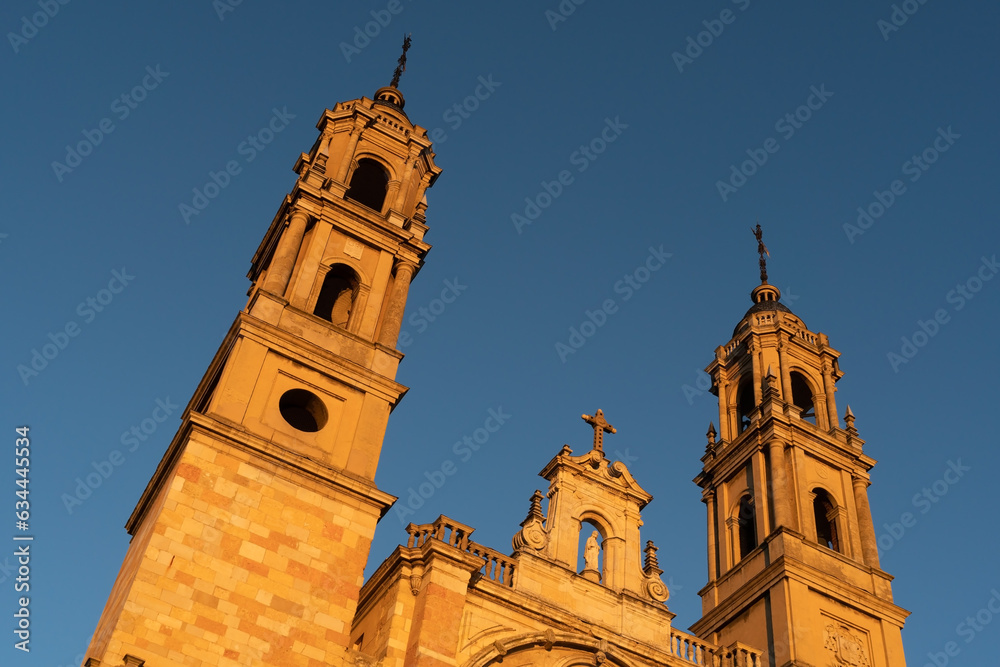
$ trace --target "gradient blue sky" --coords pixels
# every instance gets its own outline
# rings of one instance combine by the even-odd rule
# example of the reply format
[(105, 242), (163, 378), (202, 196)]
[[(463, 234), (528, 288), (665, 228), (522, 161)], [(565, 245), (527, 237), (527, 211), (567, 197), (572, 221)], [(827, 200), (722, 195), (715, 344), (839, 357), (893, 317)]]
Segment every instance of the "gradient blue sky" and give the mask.
[[(72, 664), (87, 645), (128, 544), (123, 525), (179, 423), (177, 410), (70, 514), (61, 499), (121, 445), (120, 435), (152, 415), (158, 399), (184, 406), (245, 298), (249, 260), (294, 177), (290, 167), (316, 138), (315, 123), (326, 106), (373, 92), (389, 82), (404, 31), (415, 39), (401, 85), (411, 120), (447, 136), (435, 147), (443, 175), (429, 194), (430, 256), (411, 289), (405, 329), (412, 337), (398, 379), (412, 388), (391, 418), (377, 479), (380, 488), (404, 498), (448, 458), (459, 468), (411, 519), (424, 523), (443, 513), (476, 527), (475, 539), (506, 552), (540, 480), (536, 474), (564, 443), (582, 452), (592, 437), (578, 415), (601, 408), (618, 430), (606, 446), (629, 456), (634, 477), (656, 497), (644, 513), (644, 539), (655, 540), (682, 630), (699, 617), (698, 589), (706, 582), (704, 509), (695, 484), (707, 424), (718, 414), (711, 395), (684, 396), (747, 308), (758, 275), (751, 226), (759, 217), (771, 255), (769, 273), (794, 311), (842, 352), (839, 411), (850, 402), (869, 454), (879, 460), (869, 492), (878, 533), (910, 511), (917, 521), (881, 555), (898, 603), (913, 612), (903, 634), (909, 665), (919, 666), (951, 640), (961, 648), (952, 665), (992, 665), (1000, 645), (1000, 618), (970, 636), (957, 628), (1000, 591), (995, 497), (997, 385), (1000, 279), (988, 282), (961, 308), (948, 294), (1000, 251), (996, 214), (998, 7), (983, 2), (926, 2), (886, 39), (877, 22), (891, 19), (891, 2), (762, 3), (757, 0), (663, 3), (586, 2), (553, 28), (545, 14), (557, 1), (476, 4), (401, 1), (401, 12), (349, 61), (340, 46), (388, 3), (243, 2), (222, 16), (207, 0), (195, 3), (70, 2), (24, 41), (5, 37), (2, 186), (5, 204), (0, 241), (6, 323), (0, 389), (9, 448), (18, 424), (32, 427), (33, 652), (17, 652), (6, 628), (0, 663), (48, 666)], [(619, 310), (564, 364), (554, 347), (609, 297)], [(242, 171), (187, 225), (177, 208), (231, 159)], [(511, 418), (468, 462), (457, 461), (451, 447), (501, 407)], [(716, 184), (771, 137), (779, 149), (724, 202)], [(574, 181), (520, 234), (510, 219), (565, 169)], [(886, 357), (941, 308), (949, 319), (909, 362), (894, 369)], [(39, 374), (24, 381), (16, 368), (72, 321), (80, 331)], [(673, 256), (627, 302), (614, 285), (661, 245)], [(897, 179), (905, 190), (864, 233), (850, 239), (844, 228)], [(107, 117), (114, 127), (71, 173), (56, 174), (53, 165)], [(251, 162), (237, 147), (269, 122), (275, 107), (295, 116)], [(732, 22), (680, 72), (673, 57), (725, 10)], [(913, 497), (942, 477), (951, 460), (971, 469), (923, 514)], [(583, 172), (572, 154), (598, 136), (609, 118), (628, 126)], [(958, 137), (916, 181), (905, 165), (949, 129)], [(468, 288), (426, 327), (413, 319), (451, 280)], [(791, 135), (776, 123), (823, 87), (833, 94)], [(380, 524), (371, 556), (374, 566), (406, 535), (392, 512)], [(14, 0), (0, 10), (3, 33), (20, 33), (39, 4)], [(99, 313), (80, 308), (123, 269), (135, 278)], [(474, 93), (480, 76), (500, 83), (458, 127), (450, 108)], [(120, 97), (142, 83), (148, 67), (168, 73), (124, 119)], [(10, 523), (0, 534), (13, 535), (13, 460), (0, 467)], [(0, 617), (14, 611), (15, 594), (9, 577), (0, 584)]]

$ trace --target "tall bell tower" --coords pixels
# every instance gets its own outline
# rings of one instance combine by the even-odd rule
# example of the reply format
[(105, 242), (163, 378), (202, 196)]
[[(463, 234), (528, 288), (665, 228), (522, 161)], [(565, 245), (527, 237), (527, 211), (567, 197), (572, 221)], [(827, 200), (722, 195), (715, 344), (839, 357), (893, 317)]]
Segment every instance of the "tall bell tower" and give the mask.
[(780, 291), (767, 282), (765, 250), (759, 224), (755, 230), (760, 254), (761, 282), (751, 293), (753, 304), (735, 328), (731, 341), (716, 349), (715, 358), (707, 368), (719, 406), (719, 432), (710, 424), (702, 472), (695, 478), (708, 511), (708, 584), (700, 591), (704, 615), (691, 629), (699, 636), (723, 646), (737, 640), (766, 649), (766, 664), (772, 666), (903, 667), (905, 662), (900, 631), (909, 613), (892, 602), (891, 576), (881, 570), (867, 492), (874, 460), (866, 455), (849, 406), (841, 428), (835, 397), (835, 383), (840, 379), (839, 354), (823, 333), (814, 333), (780, 301)]
[(374, 478), (389, 414), (407, 389), (394, 380), (402, 355), (396, 348), (410, 282), (428, 254), (425, 192), (439, 175), (426, 131), (409, 120), (398, 85), (409, 39), (391, 84), (369, 97), (338, 103), (319, 117), (317, 141), (293, 166), (299, 178), (281, 204), (251, 263), (249, 301), (236, 319), (183, 414), (182, 423), (127, 523), (131, 543), (87, 653), (86, 665), (214, 665), (344, 665), (363, 572), (377, 521), (395, 499), (375, 486)]

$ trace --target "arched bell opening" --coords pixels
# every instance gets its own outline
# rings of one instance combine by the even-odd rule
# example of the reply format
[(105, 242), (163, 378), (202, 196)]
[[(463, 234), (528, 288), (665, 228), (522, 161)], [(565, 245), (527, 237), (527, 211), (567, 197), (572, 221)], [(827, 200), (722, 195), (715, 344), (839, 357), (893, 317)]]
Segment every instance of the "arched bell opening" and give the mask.
[(837, 508), (829, 494), (825, 490), (817, 488), (813, 490), (814, 497), (813, 502), (814, 515), (816, 530), (816, 540), (819, 544), (840, 553), (840, 542), (837, 524)]
[(809, 384), (804, 375), (796, 371), (790, 371), (790, 379), (793, 405), (800, 409), (800, 418), (813, 424), (816, 425), (817, 421), (814, 400), (814, 394)]
[(734, 535), (734, 553), (738, 556), (737, 561), (745, 558), (758, 544), (755, 509), (753, 499), (749, 493), (742, 496), (736, 506), (733, 517), (735, 526)]
[(356, 272), (346, 265), (338, 264), (332, 266), (325, 276), (314, 310), (313, 314), (324, 319), (341, 328), (347, 328), (352, 314), (360, 285), (360, 280)]
[(740, 380), (737, 391), (737, 409), (738, 431), (740, 434), (749, 427), (751, 423), (751, 414), (756, 407), (752, 377), (752, 373), (746, 373)]
[(371, 209), (381, 213), (384, 203), (388, 187), (389, 175), (385, 168), (376, 160), (369, 158), (361, 158), (351, 178), (345, 197), (355, 201)]

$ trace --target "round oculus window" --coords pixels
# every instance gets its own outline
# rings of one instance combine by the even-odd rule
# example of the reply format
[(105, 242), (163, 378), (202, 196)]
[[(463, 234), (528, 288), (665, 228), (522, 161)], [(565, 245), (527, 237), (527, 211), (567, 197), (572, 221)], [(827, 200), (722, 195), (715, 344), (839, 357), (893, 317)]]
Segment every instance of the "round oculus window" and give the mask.
[(327, 410), (321, 399), (313, 393), (304, 389), (291, 389), (283, 394), (279, 401), (279, 409), (280, 413), (287, 423), (297, 430), (305, 432), (317, 432), (325, 426), (328, 418)]

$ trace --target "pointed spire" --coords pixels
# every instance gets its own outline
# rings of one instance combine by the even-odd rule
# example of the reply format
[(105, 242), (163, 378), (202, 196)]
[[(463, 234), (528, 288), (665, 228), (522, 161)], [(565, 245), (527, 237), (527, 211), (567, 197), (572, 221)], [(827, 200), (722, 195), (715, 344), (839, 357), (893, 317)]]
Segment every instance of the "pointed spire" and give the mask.
[(708, 430), (706, 434), (709, 446), (714, 445), (716, 442), (715, 437), (716, 439), (717, 433), (713, 422), (710, 422)]
[(402, 48), (402, 53), (398, 60), (398, 63), (394, 71), (393, 77), (389, 87), (398, 88), (399, 81), (402, 74), (406, 68), (406, 54), (411, 44), (411, 38), (410, 33), (404, 36)]
[(535, 490), (530, 500), (530, 507), (529, 512), (525, 520), (520, 525), (524, 526), (526, 524), (534, 520), (544, 521), (544, 514), (542, 513), (541, 504), (543, 496), (540, 490)]
[(657, 576), (663, 572), (658, 566), (658, 559), (656, 555), (658, 548), (654, 546), (653, 541), (648, 540), (645, 547), (645, 554), (643, 571), (648, 576)]
[(768, 365), (767, 371), (762, 382), (762, 397), (765, 399), (773, 397), (777, 398), (779, 394), (779, 384), (777, 376), (773, 373), (771, 365)]
[(855, 416), (849, 404), (846, 409), (845, 418), (846, 430), (852, 435), (857, 435), (858, 432), (854, 425), (855, 421)]
[(545, 530), (545, 517), (542, 512), (541, 503), (544, 495), (537, 489), (532, 495), (529, 512), (525, 520), (520, 524), (522, 528), (512, 539), (513, 549), (518, 552), (525, 548), (538, 550), (544, 548), (548, 540), (548, 536)]

